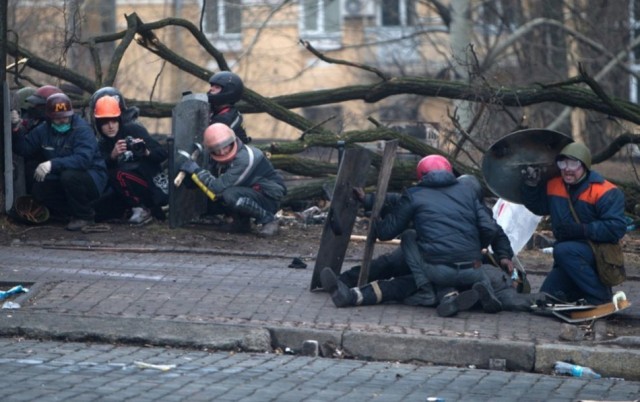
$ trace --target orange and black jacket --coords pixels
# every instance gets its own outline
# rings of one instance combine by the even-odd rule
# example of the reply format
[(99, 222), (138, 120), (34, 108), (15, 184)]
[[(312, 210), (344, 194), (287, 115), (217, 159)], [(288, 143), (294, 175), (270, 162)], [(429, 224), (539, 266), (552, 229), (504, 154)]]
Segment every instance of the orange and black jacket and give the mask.
[(553, 229), (555, 236), (557, 226), (568, 223), (576, 223), (568, 203), (573, 202), (574, 209), (584, 227), (587, 239), (597, 242), (617, 243), (626, 233), (626, 223), (624, 213), (624, 196), (623, 192), (596, 172), (590, 170), (585, 178), (575, 185), (566, 185), (560, 176), (550, 179), (546, 184), (542, 183), (536, 187), (522, 186), (522, 196), (525, 206), (536, 215), (550, 215)]

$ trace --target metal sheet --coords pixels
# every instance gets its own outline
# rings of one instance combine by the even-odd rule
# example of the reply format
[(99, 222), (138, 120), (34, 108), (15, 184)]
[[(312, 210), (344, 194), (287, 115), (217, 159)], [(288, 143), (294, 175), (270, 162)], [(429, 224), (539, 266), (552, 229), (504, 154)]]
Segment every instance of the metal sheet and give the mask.
[(522, 170), (529, 165), (540, 167), (544, 181), (545, 180), (558, 174), (558, 169), (555, 163), (555, 156), (568, 144), (574, 141), (571, 138), (559, 132), (545, 129), (527, 129), (514, 132), (507, 135), (494, 143), (484, 155), (482, 163), (482, 171), (488, 187), (497, 195), (502, 198), (515, 203), (522, 204), (520, 188), (522, 180)]

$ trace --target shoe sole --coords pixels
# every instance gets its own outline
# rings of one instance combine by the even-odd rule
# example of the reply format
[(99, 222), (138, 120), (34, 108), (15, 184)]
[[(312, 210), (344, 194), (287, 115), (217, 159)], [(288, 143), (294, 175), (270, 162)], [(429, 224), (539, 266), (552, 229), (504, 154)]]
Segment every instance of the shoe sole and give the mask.
[(485, 286), (479, 283), (473, 284), (473, 289), (477, 292), (484, 311), (487, 313), (496, 313), (501, 311), (502, 307), (501, 303), (493, 296)]
[(473, 290), (468, 290), (459, 293), (451, 302), (442, 303), (438, 305), (436, 309), (439, 316), (444, 317), (448, 317), (456, 315), (458, 312), (468, 310), (472, 308), (479, 300), (479, 295), (477, 291)]

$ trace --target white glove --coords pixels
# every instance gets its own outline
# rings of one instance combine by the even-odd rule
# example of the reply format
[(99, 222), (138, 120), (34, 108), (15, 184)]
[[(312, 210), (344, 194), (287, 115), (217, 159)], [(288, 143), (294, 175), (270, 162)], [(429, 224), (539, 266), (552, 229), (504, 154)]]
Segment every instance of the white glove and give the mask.
[(14, 109), (15, 110), (11, 110), (11, 115), (10, 120), (11, 118), (11, 123), (12, 127), (16, 127), (21, 121), (21, 119), (20, 115), (18, 111)]
[(51, 172), (51, 168), (52, 166), (51, 161), (46, 161), (38, 165), (34, 173), (34, 177), (36, 181), (40, 182), (44, 181), (46, 175), (50, 173)]

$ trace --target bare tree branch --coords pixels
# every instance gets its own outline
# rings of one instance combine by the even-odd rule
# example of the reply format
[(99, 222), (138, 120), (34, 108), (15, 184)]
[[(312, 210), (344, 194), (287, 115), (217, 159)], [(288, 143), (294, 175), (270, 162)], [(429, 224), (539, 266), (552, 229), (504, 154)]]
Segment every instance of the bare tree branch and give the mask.
[(300, 39), (300, 43), (310, 52), (321, 60), (331, 64), (336, 64), (349, 66), (358, 68), (375, 74), (380, 77), (383, 81), (387, 81), (391, 78), (388, 75), (373, 67), (368, 66), (363, 64), (350, 62), (327, 57), (318, 51), (307, 41)]

